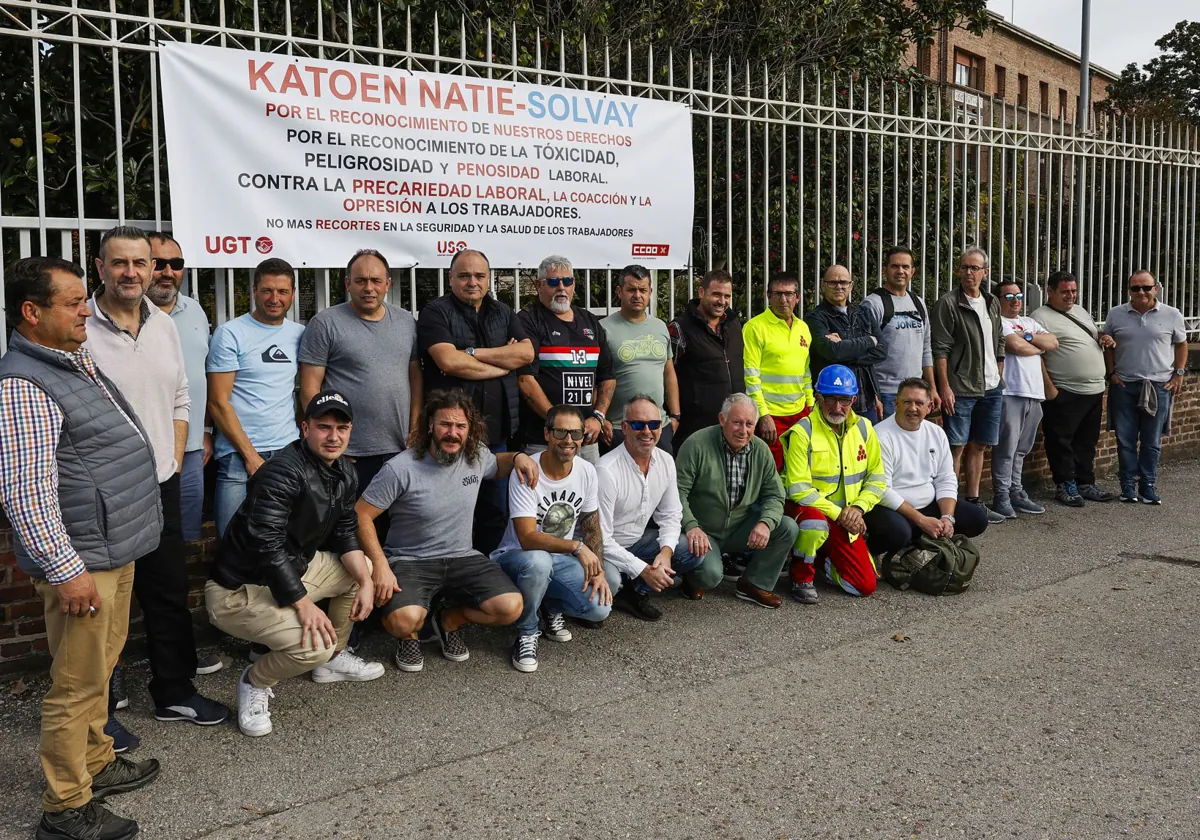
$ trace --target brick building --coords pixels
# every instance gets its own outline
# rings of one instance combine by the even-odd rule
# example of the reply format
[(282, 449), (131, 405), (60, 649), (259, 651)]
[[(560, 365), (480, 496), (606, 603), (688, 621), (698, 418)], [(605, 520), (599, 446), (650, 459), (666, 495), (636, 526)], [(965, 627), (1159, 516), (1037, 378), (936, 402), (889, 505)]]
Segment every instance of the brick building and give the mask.
[[(1078, 109), (1079, 73), (1079, 56), (1005, 20), (1002, 16), (992, 13), (993, 26), (980, 37), (964, 30), (942, 28), (930, 46), (910, 48), (909, 59), (918, 71), (936, 83), (953, 90), (956, 101), (981, 109), (986, 105), (1003, 103), (1025, 111), (1026, 115), (1073, 122)], [(1107, 87), (1119, 77), (1107, 69), (1091, 64), (1091, 105), (1107, 97)]]

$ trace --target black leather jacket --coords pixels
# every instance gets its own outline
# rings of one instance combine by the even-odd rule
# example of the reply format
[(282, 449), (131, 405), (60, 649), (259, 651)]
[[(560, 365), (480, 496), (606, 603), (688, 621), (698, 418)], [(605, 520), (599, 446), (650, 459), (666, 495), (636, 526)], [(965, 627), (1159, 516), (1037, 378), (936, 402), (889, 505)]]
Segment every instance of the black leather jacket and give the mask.
[(302, 438), (288, 445), (263, 464), (249, 481), (246, 499), (231, 520), (220, 543), (209, 577), (226, 589), (236, 589), (246, 584), (267, 585), (280, 606), (292, 605), (308, 593), (301, 579), (317, 550), (328, 550), (338, 556), (359, 549), (355, 508), (357, 497), (357, 473), (343, 457), (330, 466), (317, 457)]

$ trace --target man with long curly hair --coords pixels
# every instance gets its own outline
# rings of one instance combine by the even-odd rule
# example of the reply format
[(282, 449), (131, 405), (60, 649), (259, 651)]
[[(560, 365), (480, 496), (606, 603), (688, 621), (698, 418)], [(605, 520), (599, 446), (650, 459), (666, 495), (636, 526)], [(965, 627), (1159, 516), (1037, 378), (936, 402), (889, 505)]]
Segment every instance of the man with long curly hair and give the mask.
[[(486, 424), (471, 399), (460, 389), (431, 391), (426, 397), (420, 419), (410, 434), (406, 450), (388, 461), (367, 488), (356, 505), (360, 541), (372, 562), (376, 601), (385, 629), (399, 640), (395, 656), (397, 667), (410, 673), (422, 670), (424, 662), (417, 636), (436, 594), (452, 589), (465, 603), (434, 613), (431, 622), (445, 658), (464, 662), (470, 655), (459, 631), (469, 623), (503, 627), (518, 620), (524, 604), (519, 590), (496, 562), (477, 551), (472, 544), (472, 516), (483, 480), (507, 477), (515, 468), (521, 481), (536, 486), (538, 470), (534, 460), (522, 453), (491, 453), (486, 444)], [(377, 538), (372, 522), (386, 510), (391, 521), (384, 545)]]

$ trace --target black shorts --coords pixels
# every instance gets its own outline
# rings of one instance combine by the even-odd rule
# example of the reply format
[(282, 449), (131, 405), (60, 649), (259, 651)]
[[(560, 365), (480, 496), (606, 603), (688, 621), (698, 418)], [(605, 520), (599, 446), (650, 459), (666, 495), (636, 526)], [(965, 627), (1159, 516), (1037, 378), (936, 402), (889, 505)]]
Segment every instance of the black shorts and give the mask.
[(473, 553), (464, 557), (440, 559), (425, 559), (405, 558), (389, 560), (389, 565), (401, 589), (378, 611), (383, 617), (398, 609), (416, 605), (428, 610), (435, 595), (444, 590), (451, 596), (477, 607), (484, 602), (496, 596), (519, 592), (512, 580), (495, 561), (479, 553)]

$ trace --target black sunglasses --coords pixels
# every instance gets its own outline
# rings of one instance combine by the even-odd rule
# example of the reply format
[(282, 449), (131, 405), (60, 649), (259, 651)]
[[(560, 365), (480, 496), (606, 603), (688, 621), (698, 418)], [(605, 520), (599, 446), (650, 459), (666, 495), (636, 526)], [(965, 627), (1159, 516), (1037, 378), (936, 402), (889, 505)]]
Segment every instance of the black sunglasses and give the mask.
[(183, 270), (185, 263), (184, 258), (154, 258), (154, 271), (164, 271), (168, 266), (174, 271), (178, 272)]
[(1132, 285), (1129, 287), (1131, 292), (1138, 292), (1147, 293), (1154, 290), (1155, 286), (1153, 285)]
[(1023, 293), (1005, 293), (1003, 296), (1004, 299), (1009, 301), (1016, 300), (1023, 300), (1024, 297)]
[(555, 278), (549, 277), (545, 278), (545, 282), (552, 287), (557, 287), (561, 285), (565, 287), (572, 287), (575, 281), (574, 277), (568, 276), (570, 277)]
[(559, 440), (564, 440), (569, 436), (572, 440), (577, 442), (583, 439), (585, 432), (581, 429), (573, 429), (551, 428), (547, 430), (550, 431), (554, 439)]
[(634, 431), (640, 431), (647, 429), (652, 431), (660, 429), (661, 424), (661, 420), (624, 420)]

